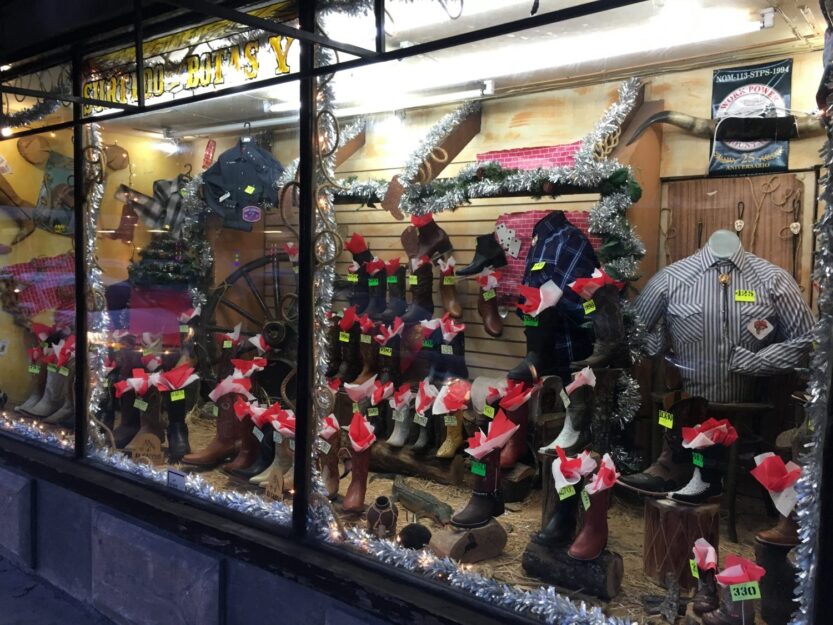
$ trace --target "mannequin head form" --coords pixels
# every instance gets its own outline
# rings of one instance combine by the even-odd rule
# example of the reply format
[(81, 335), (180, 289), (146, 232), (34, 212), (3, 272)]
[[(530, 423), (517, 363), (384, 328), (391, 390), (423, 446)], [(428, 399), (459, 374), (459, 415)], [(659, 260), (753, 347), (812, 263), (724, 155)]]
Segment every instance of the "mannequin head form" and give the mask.
[(733, 232), (725, 229), (721, 229), (714, 232), (710, 237), (707, 243), (710, 251), (718, 258), (729, 258), (741, 248), (741, 242), (738, 236)]

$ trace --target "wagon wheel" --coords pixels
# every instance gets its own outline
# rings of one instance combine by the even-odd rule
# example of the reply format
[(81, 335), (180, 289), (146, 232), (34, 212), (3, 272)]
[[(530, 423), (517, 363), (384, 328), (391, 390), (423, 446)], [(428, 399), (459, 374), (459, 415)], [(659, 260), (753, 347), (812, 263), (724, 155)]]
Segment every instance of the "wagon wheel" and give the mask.
[[(214, 337), (218, 333), (232, 333), (237, 323), (241, 324), (241, 336), (244, 342), (240, 348), (241, 355), (254, 347), (246, 343), (247, 339), (261, 333), (272, 350), (268, 354), (270, 360), (280, 360), (285, 363), (294, 361), (296, 351), (295, 336), (297, 332), (297, 277), (286, 254), (281, 251), (245, 264), (233, 272), (211, 292), (202, 312), (195, 343), (195, 350), (202, 379), (213, 387), (218, 377), (217, 368), (221, 355), (221, 349)], [(279, 395), (280, 379), (275, 393), (268, 389), (270, 395)], [(278, 367), (282, 372), (286, 367)]]

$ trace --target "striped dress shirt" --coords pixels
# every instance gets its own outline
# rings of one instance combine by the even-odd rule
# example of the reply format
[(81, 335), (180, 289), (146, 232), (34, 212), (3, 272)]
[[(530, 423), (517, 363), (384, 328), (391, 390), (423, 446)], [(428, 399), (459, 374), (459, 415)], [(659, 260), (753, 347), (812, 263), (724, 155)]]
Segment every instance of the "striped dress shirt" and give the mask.
[(679, 368), (685, 392), (716, 402), (736, 402), (755, 401), (756, 377), (788, 372), (801, 365), (810, 348), (814, 319), (793, 278), (784, 270), (742, 249), (726, 260), (716, 257), (706, 244), (702, 250), (663, 269), (650, 280), (635, 302), (635, 307), (650, 334), (646, 351), (652, 356), (671, 351), (670, 359)]

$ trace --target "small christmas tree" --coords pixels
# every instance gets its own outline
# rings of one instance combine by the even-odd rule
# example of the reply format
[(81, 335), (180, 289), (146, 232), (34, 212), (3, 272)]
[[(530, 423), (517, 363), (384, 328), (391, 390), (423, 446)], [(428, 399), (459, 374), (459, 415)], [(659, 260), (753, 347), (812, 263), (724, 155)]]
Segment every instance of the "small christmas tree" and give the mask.
[(208, 277), (201, 273), (199, 259), (207, 243), (203, 241), (195, 243), (166, 233), (154, 235), (148, 245), (139, 252), (140, 260), (131, 264), (128, 270), (130, 283), (135, 286), (176, 286), (190, 287), (202, 285)]

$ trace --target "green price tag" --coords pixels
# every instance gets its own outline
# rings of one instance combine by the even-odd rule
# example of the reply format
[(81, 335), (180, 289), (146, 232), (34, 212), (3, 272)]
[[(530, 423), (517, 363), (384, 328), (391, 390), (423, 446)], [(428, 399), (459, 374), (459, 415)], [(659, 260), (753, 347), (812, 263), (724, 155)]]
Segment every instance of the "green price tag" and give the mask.
[(593, 300), (589, 300), (587, 301), (582, 304), (584, 311), (585, 315), (590, 314), (596, 310), (596, 306)]
[(489, 289), (491, 290), (484, 291), (483, 294), (483, 300), (486, 301), (490, 301), (490, 300), (495, 298), (496, 297), (496, 293), (494, 289)]
[(735, 293), (735, 298), (734, 298), (736, 302), (745, 302), (752, 303), (756, 302), (756, 295), (754, 290), (736, 290)]
[(536, 317), (532, 317), (526, 314), (523, 318), (523, 325), (526, 327), (538, 327), (540, 321)]
[(814, 432), (815, 428), (813, 420), (807, 417), (806, 422), (807, 428), (810, 432)]
[(134, 400), (133, 408), (134, 407), (143, 412), (147, 410), (149, 404), (145, 401), (138, 398)]
[(377, 416), (379, 415), (379, 411), (378, 407), (370, 407), (369, 409), (368, 407), (367, 415), (370, 416)]
[(757, 599), (761, 599), (761, 594), (759, 584), (757, 581), (753, 581), (729, 586), (732, 600), (734, 602)]
[(443, 279), (443, 285), (454, 285), (455, 283), (455, 278), (452, 274), (451, 276), (444, 276)]
[(298, 265), (293, 265), (292, 267), (292, 271), (296, 274), (298, 274), (299, 273), (299, 269)]
[(385, 356), (392, 356), (392, 347), (383, 346), (379, 348), (379, 354)]
[(433, 349), (434, 346), (432, 341), (427, 339), (424, 339), (422, 343), (422, 347), (425, 349)]
[(495, 409), (493, 406), (489, 405), (485, 405), (483, 411), (484, 416), (485, 416), (489, 418), (494, 418), (495, 414)]
[(67, 367), (60, 367), (59, 372), (59, 374), (65, 377), (68, 377), (70, 371), (69, 370)]
[(180, 389), (178, 390), (172, 390), (170, 397), (171, 401), (180, 401), (185, 399), (185, 389)]
[(482, 477), (486, 477), (486, 467), (485, 463), (477, 462), (473, 462), (471, 466), (471, 472), (475, 475)]
[(36, 374), (40, 373), (41, 369), (39, 365), (29, 365), (28, 369), (29, 373)]
[(359, 405), (356, 401), (352, 404), (352, 408), (353, 412), (359, 412)]
[(366, 334), (362, 334), (360, 337), (360, 342), (365, 344), (369, 344), (373, 341), (371, 335)]
[(179, 332), (185, 334), (189, 333), (191, 327), (185, 324), (183, 324), (179, 326)]
[(257, 427), (255, 427), (252, 432), (256, 439), (260, 442), (262, 442), (264, 435), (262, 431)]
[(418, 276), (414, 275), (410, 275), (408, 279), (408, 284), (411, 285), (418, 285)]
[(217, 405), (215, 404), (213, 405), (212, 405), (211, 409), (213, 416), (217, 417), (219, 413), (219, 410)]
[(581, 500), (584, 510), (588, 510), (591, 504), (590, 498), (586, 490), (582, 490), (581, 493)]
[(667, 411), (659, 410), (658, 413), (658, 424), (670, 430), (673, 426), (673, 414)]
[(569, 485), (564, 487), (558, 491), (559, 499), (563, 500), (573, 496), (576, 494), (574, 486)]
[(444, 417), (444, 425), (449, 426), (456, 426), (458, 425), (457, 418), (454, 414), (446, 414)]
[(532, 271), (537, 271), (541, 270), (546, 266), (546, 262), (544, 261), (540, 261), (532, 265), (531, 270)]
[(395, 422), (404, 422), (406, 415), (404, 411), (403, 411), (398, 410), (393, 412), (392, 419)]
[(691, 574), (693, 578), (698, 579), (700, 578), (699, 571), (696, 561), (697, 560), (691, 559), (689, 561)]
[(387, 283), (391, 284), (395, 284), (399, 281), (398, 280), (397, 276), (393, 275), (394, 276), (388, 276), (387, 279)]
[(53, 364), (48, 364), (47, 366), (47, 370), (50, 372), (57, 372), (57, 367)]
[(350, 333), (341, 331), (340, 333), (339, 331), (339, 341), (342, 342), (349, 343), (350, 341)]
[(453, 347), (450, 345), (444, 344), (442, 345), (441, 346), (441, 353), (445, 355), (453, 355)]
[(223, 345), (223, 349), (229, 349), (232, 347), (233, 343), (231, 340), (224, 340)]
[(696, 452), (692, 452), (692, 461), (694, 466), (698, 467), (703, 468), (704, 464), (704, 458), (702, 453)]
[(427, 416), (420, 414), (415, 414), (414, 419), (413, 417), (413, 422), (420, 426), (426, 426), (428, 422), (428, 420)]
[(358, 274), (348, 274), (347, 277), (347, 281), (350, 283), (358, 283), (359, 279), (359, 278)]
[(254, 193), (255, 189), (256, 190), (254, 186), (250, 185), (247, 185), (244, 190), (245, 193), (250, 195)]
[(368, 281), (368, 286), (372, 287), (379, 286), (379, 279), (377, 278), (370, 278)]

